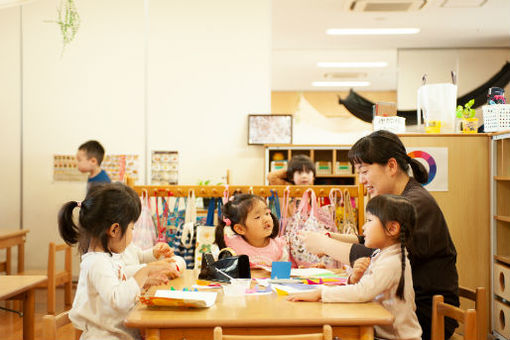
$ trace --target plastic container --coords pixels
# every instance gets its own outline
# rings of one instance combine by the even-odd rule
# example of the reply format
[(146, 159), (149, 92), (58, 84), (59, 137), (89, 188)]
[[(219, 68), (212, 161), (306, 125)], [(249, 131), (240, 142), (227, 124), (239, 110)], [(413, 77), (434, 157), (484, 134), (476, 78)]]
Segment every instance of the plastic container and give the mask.
[(250, 289), (251, 285), (251, 279), (233, 279), (229, 284), (223, 285), (223, 291), (225, 296), (241, 296), (245, 295), (246, 291), (246, 290)]

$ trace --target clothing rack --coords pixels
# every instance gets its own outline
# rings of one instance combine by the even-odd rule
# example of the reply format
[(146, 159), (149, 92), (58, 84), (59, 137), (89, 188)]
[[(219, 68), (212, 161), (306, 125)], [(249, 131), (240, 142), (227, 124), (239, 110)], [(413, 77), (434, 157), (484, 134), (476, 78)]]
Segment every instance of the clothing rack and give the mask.
[(329, 197), (329, 194), (332, 189), (338, 189), (342, 191), (348, 190), (350, 196), (356, 200), (356, 204), (358, 208), (358, 230), (361, 235), (364, 222), (364, 203), (365, 189), (363, 184), (355, 185), (332, 186), (326, 185), (313, 185), (309, 186), (303, 185), (296, 186), (274, 185), (253, 186), (245, 185), (222, 185), (210, 186), (188, 185), (151, 185), (145, 186), (133, 185), (132, 181), (127, 180), (127, 184), (133, 188), (137, 194), (141, 196), (143, 192), (147, 193), (149, 197), (166, 197), (170, 196), (177, 197), (187, 197), (192, 190), (196, 197), (223, 197), (227, 189), (230, 196), (236, 193), (251, 193), (263, 197), (271, 197), (274, 191), (282, 199), (285, 190), (289, 190), (289, 197), (301, 197), (307, 189), (312, 189), (315, 193), (317, 197)]

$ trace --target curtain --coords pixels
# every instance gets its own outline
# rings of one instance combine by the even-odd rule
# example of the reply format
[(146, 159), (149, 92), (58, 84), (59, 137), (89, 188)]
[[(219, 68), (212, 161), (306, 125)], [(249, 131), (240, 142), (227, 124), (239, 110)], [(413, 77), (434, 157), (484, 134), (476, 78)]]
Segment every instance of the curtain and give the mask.
[[(462, 96), (457, 99), (457, 105), (463, 105), (471, 99), (475, 98), (474, 108), (484, 105), (486, 103), (488, 90), (492, 87), (497, 87), (504, 88), (510, 81), (510, 64), (508, 61), (498, 73), (497, 73), (486, 82), (475, 89)], [(348, 96), (344, 99), (339, 97), (339, 104), (344, 106), (356, 117), (366, 122), (372, 122), (373, 115), (372, 110), (374, 103), (361, 96), (351, 89)], [(417, 124), (417, 117), (416, 110), (398, 110), (396, 115), (406, 118), (406, 125), (413, 125)]]

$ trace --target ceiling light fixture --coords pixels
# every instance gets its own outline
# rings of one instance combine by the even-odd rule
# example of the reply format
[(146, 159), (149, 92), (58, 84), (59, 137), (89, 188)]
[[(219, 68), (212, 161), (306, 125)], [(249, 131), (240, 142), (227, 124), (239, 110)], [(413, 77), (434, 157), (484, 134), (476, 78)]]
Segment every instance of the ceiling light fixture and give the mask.
[(420, 28), (348, 28), (344, 29), (336, 28), (326, 29), (326, 34), (331, 35), (397, 35), (416, 34), (420, 32)]
[(312, 82), (312, 86), (317, 87), (362, 87), (369, 86), (371, 82), (365, 81), (315, 81), (317, 82)]
[(323, 68), (378, 68), (387, 67), (389, 63), (385, 62), (319, 62), (318, 61), (317, 66)]

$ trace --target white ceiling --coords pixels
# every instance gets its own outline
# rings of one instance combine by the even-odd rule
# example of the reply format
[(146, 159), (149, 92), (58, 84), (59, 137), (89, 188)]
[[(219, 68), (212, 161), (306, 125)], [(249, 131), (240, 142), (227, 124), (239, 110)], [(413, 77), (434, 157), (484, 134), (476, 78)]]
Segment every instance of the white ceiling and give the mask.
[[(312, 81), (339, 80), (369, 80), (372, 86), (359, 88), (359, 90), (396, 90), (397, 82), (397, 50), (405, 48), (459, 48), (510, 47), (510, 0), (427, 0), (425, 6), (419, 10), (406, 12), (365, 12), (351, 11), (348, 7), (353, 0), (272, 0), (272, 42), (273, 46), (272, 87), (273, 91), (341, 91), (349, 88), (320, 88), (311, 86)], [(420, 34), (393, 36), (329, 36), (324, 33), (329, 28), (401, 28), (417, 27), (421, 29)], [(372, 69), (326, 69), (315, 66), (320, 61), (386, 61), (389, 67)], [(324, 74), (334, 72), (361, 72), (366, 73), (360, 77), (347, 76), (342, 79), (327, 78)]]

